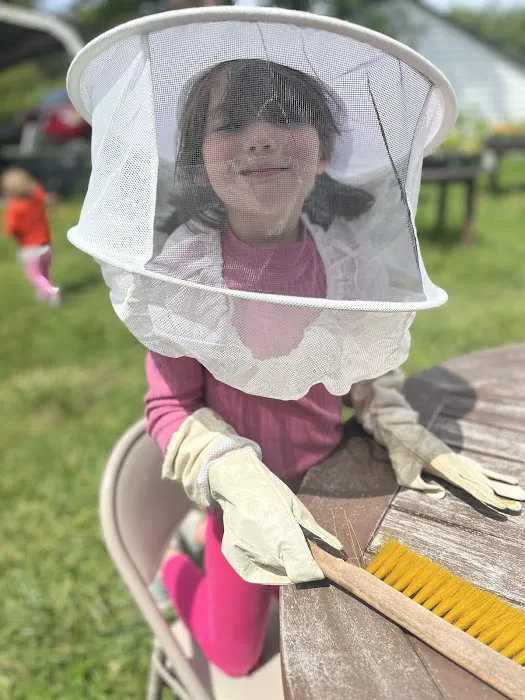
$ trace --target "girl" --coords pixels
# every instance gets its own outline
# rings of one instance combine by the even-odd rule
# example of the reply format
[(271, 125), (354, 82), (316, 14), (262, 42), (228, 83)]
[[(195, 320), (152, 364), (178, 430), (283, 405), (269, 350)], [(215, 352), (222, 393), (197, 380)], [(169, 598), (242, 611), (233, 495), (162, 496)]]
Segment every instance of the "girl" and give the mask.
[(25, 273), (35, 292), (35, 298), (39, 301), (46, 301), (52, 308), (60, 305), (60, 289), (50, 284), (49, 271), (52, 257), (51, 234), (46, 212), (46, 196), (42, 187), (35, 182), (28, 172), (20, 168), (9, 168), (2, 173), (1, 184), (2, 193), (7, 201), (4, 212), (4, 227), (7, 234), (15, 239), (19, 247), (19, 254)]
[[(178, 217), (183, 206), (199, 210), (200, 202), (191, 202), (196, 180), (209, 180), (209, 192), (199, 193), (202, 201), (213, 202), (215, 207), (199, 211), (183, 228), (173, 232), (154, 264), (168, 270), (188, 226), (196, 236), (205, 226), (219, 232), (224, 282), (231, 289), (242, 289), (248, 276), (250, 287), (262, 292), (322, 297), (327, 293), (324, 268), (311, 235), (301, 217), (304, 203), (327, 162), (338, 127), (329, 91), (318, 81), (290, 68), (262, 61), (240, 60), (214, 66), (191, 85), (181, 119), (181, 139), (177, 164), (185, 191), (179, 196)], [(151, 352), (145, 360), (149, 389), (145, 399), (149, 431), (165, 453), (178, 430), (191, 415), (214, 419), (211, 411), (260, 448), (267, 467), (296, 492), (305, 471), (330, 453), (341, 442), (341, 397), (331, 395), (323, 385), (317, 385), (295, 403), (251, 396), (218, 381), (193, 358), (168, 358)], [(220, 552), (224, 532), (221, 513), (207, 514), (204, 574), (188, 556), (173, 548), (168, 551), (162, 571), (163, 582), (177, 610), (210, 661), (230, 675), (245, 675), (255, 666), (262, 651), (272, 588), (244, 581)], [(235, 300), (234, 313), (240, 333), (260, 357), (272, 356), (272, 338), (260, 330), (260, 313), (251, 315), (257, 325), (250, 324), (250, 302)], [(293, 329), (300, 334), (317, 310), (293, 310)], [(246, 95), (246, 87), (257, 84), (257, 96)], [(298, 340), (294, 332), (287, 337), (291, 350)]]
[(453, 94), (446, 80), (423, 58), (387, 38), (337, 20), (278, 10), (222, 8), (150, 16), (114, 30), (81, 51), (70, 70), (68, 84), (74, 106), (93, 126), (93, 173), (79, 224), (69, 234), (70, 240), (100, 261), (116, 313), (148, 349), (146, 413), (150, 433), (164, 452), (163, 476), (178, 480), (194, 503), (207, 509), (204, 572), (175, 547), (166, 553), (161, 576), (177, 610), (208, 659), (230, 675), (243, 675), (258, 665), (270, 600), (274, 586), (319, 579), (323, 576), (310, 553), (305, 537), (314, 536), (338, 551), (342, 544), (320, 526), (295, 495), (305, 471), (328, 455), (340, 443), (342, 396), (346, 394), (364, 428), (386, 447), (399, 483), (443, 497), (443, 486), (421, 479), (423, 469), (455, 483), (493, 507), (517, 510), (525, 493), (514, 484), (502, 484), (425, 431), (401, 394), (402, 375), (398, 368), (408, 355), (410, 325), (417, 310), (442, 304), (447, 296), (429, 280), (422, 262), (413, 221), (423, 156), (437, 146), (452, 128), (455, 110)]

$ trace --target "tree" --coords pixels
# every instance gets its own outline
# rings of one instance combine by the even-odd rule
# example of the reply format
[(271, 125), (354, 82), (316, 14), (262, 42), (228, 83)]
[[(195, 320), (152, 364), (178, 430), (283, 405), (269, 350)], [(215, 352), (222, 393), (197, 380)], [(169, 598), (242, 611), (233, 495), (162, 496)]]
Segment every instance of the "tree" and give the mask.
[[(385, 0), (325, 0), (324, 4), (326, 8), (327, 13), (341, 19), (352, 21), (372, 29), (388, 34), (392, 34), (392, 28), (388, 20), (381, 11), (381, 6)], [(316, 11), (318, 8), (314, 0), (276, 0), (273, 5), (289, 9), (304, 11)]]
[(86, 28), (87, 32), (94, 35), (132, 19), (157, 12), (173, 9), (180, 9), (215, 4), (232, 4), (231, 0), (93, 0), (95, 1), (76, 0), (69, 14), (71, 19), (82, 27)]
[[(77, 0), (70, 11), (70, 18), (77, 24), (94, 29), (93, 34), (98, 33), (133, 18), (154, 12), (182, 7), (186, 7), (213, 4), (233, 4), (233, 0), (87, 0)], [(284, 8), (302, 11), (318, 11), (319, 2), (324, 3), (327, 13), (343, 19), (356, 21), (363, 25), (389, 34), (389, 23), (380, 11), (379, 7), (383, 0), (316, 0), (274, 0), (273, 5)]]
[(35, 9), (37, 3), (32, 0), (3, 0), (4, 3), (24, 8), (33, 9)]
[(506, 52), (520, 59), (525, 59), (525, 8), (516, 7), (511, 9), (503, 10), (495, 8), (481, 10), (477, 11), (466, 8), (456, 8), (450, 11), (449, 16), (459, 24), (473, 31), (480, 36), (491, 41)]
[(85, 2), (82, 0), (77, 0), (68, 13), (69, 17), (76, 23), (87, 30), (88, 34), (95, 35), (124, 22), (139, 17), (142, 13), (140, 9), (143, 4), (142, 0), (103, 0), (100, 2)]

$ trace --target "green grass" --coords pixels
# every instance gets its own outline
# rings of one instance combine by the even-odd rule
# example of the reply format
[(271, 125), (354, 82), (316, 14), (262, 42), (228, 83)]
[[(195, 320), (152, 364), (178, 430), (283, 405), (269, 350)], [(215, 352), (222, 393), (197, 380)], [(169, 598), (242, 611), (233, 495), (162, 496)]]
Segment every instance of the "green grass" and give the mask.
[(406, 372), (410, 374), (433, 365), (439, 361), (479, 349), (525, 340), (525, 204), (525, 159), (515, 158), (503, 162), (502, 183), (506, 190), (505, 194), (491, 196), (482, 188), (476, 210), (476, 237), (474, 248), (463, 248), (458, 245), (459, 233), (464, 204), (462, 186), (458, 184), (450, 191), (449, 228), (438, 237), (433, 232), (436, 210), (436, 189), (430, 186), (422, 187), (417, 222), (425, 266), (432, 280), (449, 293), (449, 302), (438, 309), (422, 312), (417, 316), (412, 328), (413, 339), (410, 357), (405, 366)]
[[(68, 244), (64, 235), (79, 214), (77, 205), (62, 205), (53, 219), (56, 253), (52, 278), (65, 289), (65, 303), (59, 311), (34, 304), (30, 289), (23, 279), (10, 242), (0, 240), (0, 352), (1, 490), (0, 535), (2, 544), (0, 559), (0, 697), (12, 700), (80, 700), (97, 699), (127, 700), (143, 697), (151, 637), (105, 552), (100, 536), (97, 512), (98, 487), (106, 458), (117, 437), (142, 413), (144, 352), (115, 317), (95, 263)], [(482, 193), (477, 214), (477, 242), (471, 250), (462, 249), (456, 244), (462, 201), (457, 191), (451, 192), (450, 228), (437, 241), (431, 232), (437, 195), (429, 186), (422, 191), (419, 224), (423, 254), (431, 278), (450, 293), (450, 302), (441, 309), (420, 313), (413, 326), (413, 348), (405, 370), (412, 373), (459, 354), (491, 346), (523, 340), (525, 323), (525, 193), (519, 190), (495, 197)], [(508, 161), (502, 183), (525, 181), (525, 164)]]

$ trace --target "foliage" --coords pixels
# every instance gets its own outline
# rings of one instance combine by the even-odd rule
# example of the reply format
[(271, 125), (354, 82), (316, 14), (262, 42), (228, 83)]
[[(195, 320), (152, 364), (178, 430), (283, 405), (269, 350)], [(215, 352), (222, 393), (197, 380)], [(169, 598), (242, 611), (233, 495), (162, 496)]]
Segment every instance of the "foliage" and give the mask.
[(64, 84), (65, 78), (65, 70), (58, 74), (44, 75), (37, 61), (27, 61), (20, 64), (14, 65), (0, 72), (0, 124), (6, 124), (14, 122), (26, 111), (34, 107), (41, 97), (53, 88)]
[(273, 4), (279, 7), (303, 11), (315, 11), (324, 14), (328, 14), (335, 17), (346, 20), (353, 21), (364, 26), (386, 33), (391, 33), (391, 29), (390, 24), (379, 8), (384, 0), (325, 0), (321, 5), (313, 0), (276, 0)]
[[(0, 124), (8, 124), (18, 120), (23, 113), (34, 106), (43, 95), (51, 89), (64, 83), (67, 67), (65, 61), (53, 56), (36, 61), (28, 61), (23, 64), (13, 66), (0, 72)], [(106, 0), (90, 2), (83, 0), (76, 0), (68, 12), (66, 19), (75, 25), (87, 40), (108, 29), (142, 15), (167, 9), (174, 3), (169, 0)], [(394, 34), (388, 21), (378, 9), (379, 0), (325, 0), (328, 13), (343, 19), (350, 19), (373, 29), (389, 34)], [(313, 9), (312, 0), (277, 0), (274, 4), (281, 7), (307, 11)], [(181, 0), (189, 6), (201, 4), (205, 0)], [(15, 4), (29, 6), (33, 4), (28, 0), (18, 0)], [(218, 4), (232, 4), (233, 0), (218, 0)]]
[(99, 2), (86, 3), (82, 0), (76, 0), (69, 13), (71, 20), (81, 27), (86, 35), (92, 36), (125, 22), (138, 17), (167, 10), (202, 6), (207, 4), (228, 5), (233, 4), (233, 0), (215, 0), (214, 4), (211, 0), (103, 0)]
[(472, 155), (481, 154), (485, 148), (485, 142), (491, 132), (490, 125), (481, 115), (478, 109), (473, 109), (459, 114), (453, 131), (442, 144), (439, 149), (439, 152), (446, 153), (457, 153), (463, 155)]
[(493, 135), (509, 136), (513, 136), (517, 135), (521, 136), (525, 135), (525, 121), (521, 122), (503, 122), (493, 125), (492, 130)]
[(517, 6), (507, 9), (498, 8), (497, 3), (493, 8), (488, 6), (484, 9), (476, 10), (464, 7), (459, 7), (451, 10), (449, 14), (451, 18), (485, 38), (491, 41), (509, 53), (520, 59), (525, 59), (525, 8)]
[(33, 0), (4, 0), (5, 3), (29, 9), (31, 9), (35, 7), (35, 1)]
[[(168, 0), (160, 0), (149, 2), (142, 0), (107, 0), (97, 3), (85, 4), (82, 0), (78, 0), (71, 10), (71, 18), (80, 25), (85, 27), (96, 28), (101, 31), (143, 14), (170, 8), (175, 2)], [(388, 28), (388, 22), (375, 6), (379, 5), (382, 0), (325, 0), (323, 7), (328, 14), (344, 19), (351, 19), (374, 29), (387, 32)], [(316, 7), (315, 0), (276, 0), (272, 5), (300, 11), (323, 11), (322, 6)], [(233, 4), (233, 0), (217, 0), (215, 4)], [(194, 6), (202, 4), (202, 0), (194, 0)], [(187, 0), (188, 7), (192, 4), (192, 0)]]
[(129, 20), (134, 19), (142, 14), (140, 7), (143, 3), (139, 0), (105, 0), (101, 2), (88, 3), (78, 0), (73, 6), (69, 14), (72, 20), (79, 25), (88, 28), (88, 33), (93, 35), (104, 31)]

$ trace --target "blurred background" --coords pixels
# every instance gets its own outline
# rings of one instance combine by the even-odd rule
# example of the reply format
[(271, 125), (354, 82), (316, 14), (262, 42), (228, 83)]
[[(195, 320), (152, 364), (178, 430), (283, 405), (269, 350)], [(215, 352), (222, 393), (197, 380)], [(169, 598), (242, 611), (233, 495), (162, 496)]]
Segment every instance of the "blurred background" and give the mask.
[[(87, 40), (124, 21), (152, 13), (193, 5), (191, 0), (31, 0), (0, 4), (0, 170), (16, 163), (28, 169), (54, 197), (50, 216), (55, 254), (52, 275), (64, 296), (59, 310), (36, 305), (21, 272), (11, 240), (0, 238), (0, 463), (2, 468), (0, 526), (0, 697), (12, 700), (130, 699), (143, 697), (151, 638), (103, 548), (97, 518), (97, 493), (106, 458), (118, 436), (142, 414), (144, 349), (130, 336), (111, 310), (106, 287), (94, 262), (67, 243), (66, 231), (77, 222), (90, 168), (90, 128), (72, 107), (65, 89), (65, 74), (72, 57)], [(478, 0), (291, 0), (278, 6), (337, 16), (387, 33), (419, 51), (445, 73), (456, 91), (460, 114), (455, 130), (439, 150), (425, 161), (417, 222), (423, 254), (431, 279), (449, 292), (450, 301), (442, 308), (421, 313), (414, 323), (412, 352), (405, 368), (408, 375), (446, 359), (476, 350), (525, 340), (525, 0), (486, 3)], [(239, 4), (264, 4), (253, 0), (240, 0)]]

